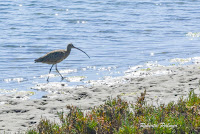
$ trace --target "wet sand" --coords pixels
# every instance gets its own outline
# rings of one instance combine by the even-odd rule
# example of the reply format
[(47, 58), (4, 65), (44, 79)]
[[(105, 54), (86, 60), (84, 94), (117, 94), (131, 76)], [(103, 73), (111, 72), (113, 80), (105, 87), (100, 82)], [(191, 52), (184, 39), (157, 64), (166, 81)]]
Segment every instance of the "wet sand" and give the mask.
[(66, 109), (66, 105), (72, 105), (77, 106), (84, 110), (87, 110), (92, 107), (97, 106), (104, 103), (108, 98), (114, 98), (119, 95), (124, 99), (132, 103), (136, 102), (138, 96), (146, 89), (147, 93), (146, 98), (148, 104), (158, 105), (158, 104), (162, 103), (166, 104), (171, 101), (176, 101), (182, 96), (186, 97), (190, 90), (194, 89), (195, 93), (200, 94), (199, 84), (200, 78), (200, 65), (190, 65), (186, 66), (174, 66), (164, 67), (160, 66), (151, 68), (143, 69), (131, 69), (127, 71), (123, 77), (108, 78), (104, 80), (95, 81), (91, 81), (87, 82), (92, 86), (71, 88), (66, 86), (64, 82), (60, 83), (52, 83), (36, 85), (36, 89), (40, 90), (44, 90), (50, 93), (41, 99), (34, 100), (26, 99), (24, 100), (22, 96), (16, 95), (4, 95), (0, 94), (0, 133), (6, 132), (7, 133), (21, 132), (25, 132), (28, 128), (36, 126), (39, 121), (41, 117), (50, 119), (53, 121), (58, 121), (57, 112), (62, 111), (69, 111)]

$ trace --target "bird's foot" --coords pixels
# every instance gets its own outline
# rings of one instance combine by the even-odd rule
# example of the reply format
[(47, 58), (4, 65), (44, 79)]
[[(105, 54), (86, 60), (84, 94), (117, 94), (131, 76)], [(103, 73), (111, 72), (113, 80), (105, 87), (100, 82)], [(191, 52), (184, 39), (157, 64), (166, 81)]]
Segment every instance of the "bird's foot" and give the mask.
[(47, 79), (47, 85), (49, 82), (49, 76)]
[(68, 78), (66, 77), (62, 77), (61, 81), (66, 80), (68, 82), (70, 82)]
[(61, 77), (61, 81), (62, 81), (67, 77)]

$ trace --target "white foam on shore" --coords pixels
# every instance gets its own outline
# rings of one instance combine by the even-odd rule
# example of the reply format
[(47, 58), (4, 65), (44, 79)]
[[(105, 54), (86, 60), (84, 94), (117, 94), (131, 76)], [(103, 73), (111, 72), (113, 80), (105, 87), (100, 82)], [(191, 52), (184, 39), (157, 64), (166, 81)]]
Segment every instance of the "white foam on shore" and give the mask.
[(199, 64), (200, 62), (200, 57), (193, 57), (192, 59), (194, 64)]
[(4, 89), (0, 89), (0, 94), (7, 94), (17, 92), (17, 89), (8, 90)]
[(7, 83), (14, 81), (19, 83), (25, 81), (25, 79), (23, 78), (8, 78), (3, 80)]
[(0, 89), (0, 94), (9, 96), (13, 99), (17, 99), (24, 100), (31, 99), (29, 97), (35, 94), (35, 92), (31, 91), (19, 91), (16, 89), (8, 90), (4, 89)]
[[(37, 90), (41, 91), (45, 91), (49, 93), (62, 94), (64, 94), (65, 93), (64, 88), (66, 88), (68, 85), (66, 83), (62, 82), (52, 82), (48, 83), (47, 84), (45, 83), (38, 83), (35, 87), (31, 88)], [(73, 87), (68, 87), (70, 89)]]
[[(175, 62), (180, 64), (173, 65), (171, 66), (167, 66), (159, 65), (157, 61), (153, 62), (153, 61), (148, 62), (143, 65), (139, 65), (130, 67), (129, 68), (128, 70), (124, 71), (122, 76), (115, 77), (109, 76), (105, 76), (100, 80), (84, 80), (88, 77), (82, 76), (72, 76), (64, 78), (69, 82), (83, 82), (83, 84), (81, 85), (74, 86), (70, 86), (65, 82), (53, 82), (46, 84), (44, 83), (38, 84), (34, 87), (32, 89), (40, 90), (42, 91), (46, 91), (50, 93), (60, 94), (67, 93), (69, 88), (70, 89), (79, 88), (83, 88), (86, 86), (99, 86), (103, 85), (110, 86), (120, 84), (124, 84), (128, 82), (133, 78), (139, 78), (144, 77), (157, 76), (168, 75), (173, 73), (174, 67), (182, 66), (185, 62), (186, 63), (190, 62), (197, 63), (200, 61), (200, 57), (196, 57), (192, 58), (184, 58), (186, 59), (179, 58), (175, 58), (170, 60), (170, 62)], [(95, 70), (98, 72), (96, 73), (107, 71), (111, 72), (111, 73), (107, 75), (111, 75), (111, 74), (116, 67), (108, 66), (110, 67), (102, 67), (88, 66), (81, 69), (84, 71), (91, 70)], [(77, 72), (77, 70), (75, 69), (68, 69), (60, 72), (65, 73)], [(57, 76), (59, 75), (49, 74), (53, 77)], [(62, 89), (67, 89), (68, 90), (64, 90)]]
[(72, 77), (67, 77), (66, 80), (70, 82), (79, 82), (85, 79), (86, 78), (88, 77), (82, 76), (70, 76)]
[(56, 77), (58, 75), (52, 74), (44, 74), (46, 75), (41, 75), (40, 78), (52, 77)]
[(117, 84), (122, 84), (128, 82), (124, 79), (122, 78), (124, 77), (117, 77), (105, 76), (103, 80), (91, 80), (83, 82), (93, 86), (97, 86), (104, 85), (111, 86)]
[[(67, 74), (75, 72), (77, 72), (77, 69), (67, 69), (63, 70), (58, 71), (62, 74)], [(52, 78), (50, 77), (57, 77), (58, 75), (59, 74), (55, 74), (58, 72), (54, 73), (46, 74), (40, 76), (40, 78), (44, 78), (48, 77)]]
[(170, 62), (174, 63), (178, 63), (178, 64), (182, 65), (186, 63), (190, 63), (199, 64), (200, 62), (200, 57), (193, 57), (191, 58), (178, 58), (170, 59)]
[(73, 72), (77, 72), (77, 69), (67, 69), (63, 70), (60, 70), (60, 73), (63, 73), (68, 74)]
[(26, 100), (30, 99), (30, 96), (32, 96), (36, 93), (32, 91), (17, 91), (14, 95), (14, 99)]
[(175, 59), (171, 59), (170, 62), (175, 62), (180, 64), (184, 64), (190, 62), (191, 62), (192, 58), (173, 58)]
[(167, 71), (164, 67), (166, 66), (159, 65), (157, 62), (148, 62), (144, 65), (141, 65), (130, 67), (128, 70), (124, 71), (124, 76), (113, 77), (109, 76), (106, 76), (102, 79), (104, 80), (92, 80), (86, 81), (84, 82), (94, 86), (97, 85), (99, 86), (102, 85), (112, 86), (113, 85), (127, 83), (131, 77), (132, 78), (145, 77), (154, 76), (167, 75), (172, 73), (172, 70), (168, 69)]

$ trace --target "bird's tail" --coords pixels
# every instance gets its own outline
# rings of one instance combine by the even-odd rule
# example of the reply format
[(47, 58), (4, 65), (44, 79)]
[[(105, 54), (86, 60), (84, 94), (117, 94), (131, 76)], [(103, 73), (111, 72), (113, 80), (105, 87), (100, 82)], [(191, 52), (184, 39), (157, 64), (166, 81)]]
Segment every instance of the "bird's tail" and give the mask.
[(39, 58), (34, 60), (36, 64), (36, 62), (41, 62), (41, 59)]

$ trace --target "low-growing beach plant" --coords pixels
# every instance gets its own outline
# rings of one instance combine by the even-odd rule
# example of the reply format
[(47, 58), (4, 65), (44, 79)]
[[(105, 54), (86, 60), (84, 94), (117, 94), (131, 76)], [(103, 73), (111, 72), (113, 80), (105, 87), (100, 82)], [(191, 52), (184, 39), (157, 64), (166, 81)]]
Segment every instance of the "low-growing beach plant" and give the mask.
[(147, 105), (145, 99), (146, 91), (144, 91), (134, 104), (129, 103), (121, 99), (120, 96), (114, 99), (107, 100), (104, 104), (93, 108), (85, 114), (82, 110), (77, 107), (73, 106), (67, 106), (70, 112), (66, 113), (62, 112), (58, 113), (59, 117), (61, 123), (57, 123), (51, 122), (47, 119), (41, 119), (39, 123), (35, 129), (28, 130), (27, 133), (32, 134), (81, 134), (118, 134), (149, 133), (175, 133), (173, 134), (180, 133), (191, 133), (196, 134), (200, 132), (200, 96), (195, 95), (194, 91), (190, 91), (188, 98), (184, 99), (181, 97), (177, 103), (171, 101), (168, 105), (161, 104), (157, 107), (151, 105)]

